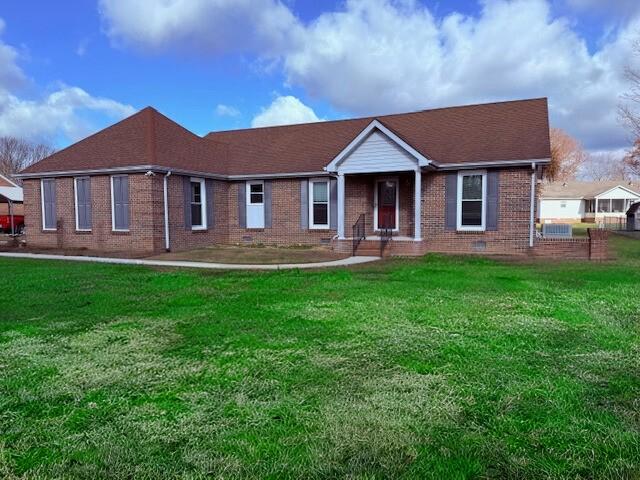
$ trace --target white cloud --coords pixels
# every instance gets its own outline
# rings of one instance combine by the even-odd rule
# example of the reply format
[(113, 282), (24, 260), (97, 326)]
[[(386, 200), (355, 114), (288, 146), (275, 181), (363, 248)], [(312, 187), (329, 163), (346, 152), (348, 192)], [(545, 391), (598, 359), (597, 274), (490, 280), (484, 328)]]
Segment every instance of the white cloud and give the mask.
[(280, 96), (275, 99), (270, 106), (262, 110), (260, 114), (256, 115), (252, 121), (252, 127), (259, 127), (317, 122), (321, 121), (312, 109), (304, 104), (297, 98), (293, 96)]
[(195, 50), (208, 52), (255, 51), (264, 54), (281, 51), (289, 45), (299, 28), (297, 20), (290, 10), (278, 0), (100, 0), (100, 10), (108, 35), (115, 41), (153, 51), (168, 49)]
[[(11, 89), (16, 88), (22, 85), (26, 82), (26, 77), (17, 63), (18, 53), (16, 49), (0, 41), (0, 89)], [(0, 35), (4, 32), (5, 22), (0, 17)]]
[(237, 117), (241, 115), (241, 112), (235, 107), (223, 104), (217, 104), (215, 111), (218, 116), (227, 117)]
[[(59, 85), (54, 91), (35, 98), (24, 98), (19, 95), (20, 88), (29, 81), (27, 77), (18, 64), (19, 54), (13, 47), (0, 41), (0, 135), (9, 135), (34, 140), (63, 143), (80, 139), (96, 130), (96, 116), (103, 120), (118, 120), (135, 112), (133, 107), (107, 98), (95, 97), (78, 87)], [(5, 23), (0, 18), (0, 34)]]
[(75, 141), (85, 137), (96, 130), (95, 124), (86, 117), (101, 114), (112, 120), (118, 120), (134, 113), (134, 108), (106, 98), (94, 97), (78, 87), (63, 87), (39, 100), (30, 100), (22, 99), (6, 91), (0, 93), (0, 135), (7, 135), (47, 141), (54, 141), (56, 137), (63, 136), (69, 141)]
[(626, 142), (626, 134), (617, 121), (616, 112), (619, 97), (625, 89), (624, 64), (629, 58), (628, 32), (633, 31), (633, 24), (594, 54), (590, 53), (583, 38), (573, 31), (568, 21), (552, 17), (549, 4), (544, 0), (485, 1), (478, 17), (453, 14), (437, 21), (426, 8), (415, 2), (395, 2), (388, 0), (348, 0), (343, 11), (323, 14), (308, 27), (303, 46), (285, 57), (285, 72), (290, 84), (303, 87), (312, 95), (327, 99), (335, 107), (360, 114), (381, 113), (477, 102), (548, 96), (552, 122), (579, 137), (588, 148), (615, 148)]
[[(336, 11), (324, 13), (306, 26), (279, 0), (146, 0), (139, 2), (120, 0), (101, 0), (102, 14), (111, 38), (156, 51), (172, 49), (191, 52), (196, 48), (211, 53), (223, 53), (240, 50), (254, 53), (259, 58), (279, 58), (287, 84), (303, 88), (309, 95), (326, 100), (335, 108), (357, 115), (396, 112), (460, 104), (548, 96), (551, 121), (580, 139), (589, 149), (615, 149), (628, 144), (627, 134), (618, 121), (616, 111), (620, 97), (628, 88), (624, 78), (624, 67), (631, 58), (630, 39), (640, 31), (640, 18), (630, 16), (625, 25), (604, 36), (596, 51), (590, 51), (584, 39), (567, 18), (554, 17), (549, 0), (479, 0), (480, 12), (471, 16), (455, 13), (439, 18), (417, 0), (347, 0)], [(577, 8), (595, 8), (605, 3), (595, 0), (568, 0)], [(616, 0), (612, 9), (640, 3)]]

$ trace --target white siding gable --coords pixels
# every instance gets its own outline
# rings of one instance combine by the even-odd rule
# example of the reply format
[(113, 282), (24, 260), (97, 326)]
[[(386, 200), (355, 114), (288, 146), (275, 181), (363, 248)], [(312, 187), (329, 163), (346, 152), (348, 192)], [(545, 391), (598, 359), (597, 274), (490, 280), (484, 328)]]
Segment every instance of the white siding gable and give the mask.
[(418, 161), (403, 148), (379, 130), (373, 130), (357, 147), (344, 158), (338, 167), (338, 171), (342, 173), (353, 173), (386, 172), (415, 170)]
[(638, 195), (634, 194), (627, 190), (619, 187), (616, 187), (609, 192), (605, 192), (597, 197), (599, 199), (631, 199), (638, 198)]

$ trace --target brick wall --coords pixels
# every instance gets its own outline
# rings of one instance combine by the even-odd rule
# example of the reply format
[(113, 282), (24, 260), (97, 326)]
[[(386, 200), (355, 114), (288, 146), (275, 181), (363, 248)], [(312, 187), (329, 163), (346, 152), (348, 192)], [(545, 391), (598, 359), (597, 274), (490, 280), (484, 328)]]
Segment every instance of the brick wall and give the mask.
[(300, 179), (278, 179), (272, 181), (272, 228), (250, 229), (240, 228), (238, 216), (238, 189), (241, 182), (230, 182), (228, 189), (228, 243), (259, 243), (277, 245), (313, 245), (328, 244), (337, 233), (335, 229), (328, 229), (314, 230), (301, 227), (301, 192)]
[[(25, 180), (24, 184), (27, 242), (29, 246), (44, 248), (78, 248), (131, 255), (164, 251), (163, 175), (147, 176), (132, 173), (129, 177), (130, 195), (130, 231), (125, 233), (113, 232), (111, 228), (110, 176), (92, 176), (91, 183), (93, 224), (91, 232), (76, 232), (75, 225), (73, 178), (58, 178), (56, 182), (58, 230), (54, 232), (42, 231), (40, 180)], [(499, 222), (497, 231), (479, 232), (446, 231), (444, 227), (445, 198), (444, 187), (446, 173), (424, 173), (422, 183), (422, 224), (423, 242), (396, 242), (388, 249), (391, 254), (421, 254), (427, 251), (457, 253), (531, 254), (583, 258), (606, 258), (606, 239), (600, 239), (601, 231), (595, 231), (591, 244), (576, 240), (565, 243), (543, 241), (529, 251), (529, 223), (530, 171), (526, 168), (510, 168), (501, 170), (500, 183)], [(168, 180), (169, 216), (171, 250), (178, 251), (216, 244), (263, 243), (273, 245), (326, 245), (336, 234), (335, 229), (309, 230), (300, 225), (301, 192), (299, 179), (272, 179), (272, 227), (263, 229), (240, 229), (238, 218), (238, 189), (240, 182), (214, 181), (215, 222), (203, 232), (185, 228), (183, 200), (183, 176), (171, 175)], [(351, 227), (361, 212), (367, 214), (367, 235), (373, 235), (374, 195), (376, 182), (380, 175), (346, 176), (345, 193), (345, 234), (351, 236)], [(399, 231), (396, 236), (412, 237), (414, 232), (413, 174), (399, 174)], [(336, 248), (350, 247), (335, 243)]]
[[(24, 215), (24, 205), (21, 203), (14, 203), (13, 206), (13, 211), (14, 215)], [(0, 200), (0, 215), (9, 215), (10, 211), (8, 203), (2, 202)]]
[(24, 181), (26, 239), (28, 246), (39, 248), (55, 248), (86, 249), (99, 252), (113, 252), (128, 256), (157, 251), (162, 233), (162, 223), (158, 223), (162, 213), (162, 204), (158, 205), (158, 197), (162, 203), (162, 180), (158, 177), (147, 177), (141, 174), (129, 175), (130, 205), (130, 232), (112, 232), (110, 176), (91, 176), (92, 226), (91, 232), (77, 232), (75, 224), (74, 181), (72, 177), (61, 177), (56, 179), (56, 209), (57, 231), (44, 231), (42, 227), (41, 194), (41, 185), (39, 179), (29, 179)]
[(585, 260), (590, 258), (590, 243), (588, 238), (545, 238), (535, 240), (534, 248), (529, 251), (531, 255), (537, 257), (541, 257), (563, 259), (580, 259)]
[(590, 242), (589, 256), (590, 260), (597, 261), (607, 260), (610, 256), (608, 240), (609, 234), (608, 230), (588, 229), (589, 240)]
[(508, 168), (500, 170), (499, 191), (499, 214), (497, 231), (475, 232), (467, 232), (445, 229), (445, 179), (447, 174), (438, 172), (423, 175), (422, 184), (422, 235), (428, 252), (461, 253), (526, 254), (529, 245), (530, 209), (530, 194), (531, 170), (527, 168)]

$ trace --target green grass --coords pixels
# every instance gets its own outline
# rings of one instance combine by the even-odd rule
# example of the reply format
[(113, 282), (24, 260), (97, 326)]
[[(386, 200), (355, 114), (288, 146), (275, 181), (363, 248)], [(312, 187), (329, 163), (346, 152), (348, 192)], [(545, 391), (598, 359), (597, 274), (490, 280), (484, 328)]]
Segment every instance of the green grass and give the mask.
[(429, 255), (421, 259), (393, 260), (347, 270), (222, 273), (150, 269), (142, 267), (0, 259), (0, 301), (4, 307), (0, 322), (0, 478), (590, 478), (640, 478), (640, 241), (613, 237), (619, 260), (607, 263), (510, 262), (488, 259)]

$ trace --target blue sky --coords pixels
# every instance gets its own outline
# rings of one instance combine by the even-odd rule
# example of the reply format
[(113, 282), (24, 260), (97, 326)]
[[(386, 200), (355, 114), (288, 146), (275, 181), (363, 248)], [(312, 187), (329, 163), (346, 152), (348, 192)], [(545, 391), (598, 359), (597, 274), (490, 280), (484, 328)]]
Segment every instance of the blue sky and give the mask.
[(199, 135), (214, 130), (384, 113), (477, 102), (541, 96), (549, 96), (552, 122), (573, 134), (592, 150), (622, 150), (630, 140), (616, 118), (615, 110), (626, 87), (623, 72), (632, 57), (630, 43), (640, 29), (636, 0), (507, 0), (465, 1), (356, 0), (345, 1), (277, 0), (143, 0), (135, 3), (125, 0), (65, 1), (62, 9), (57, 2), (25, 0), (0, 5), (0, 133), (45, 140), (63, 146), (150, 104)]

